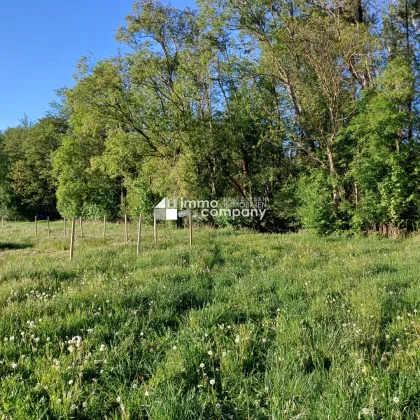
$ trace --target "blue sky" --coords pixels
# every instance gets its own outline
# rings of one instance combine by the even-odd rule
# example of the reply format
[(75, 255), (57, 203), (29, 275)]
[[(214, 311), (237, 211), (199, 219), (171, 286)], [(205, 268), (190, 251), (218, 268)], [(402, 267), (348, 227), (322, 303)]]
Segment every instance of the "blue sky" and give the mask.
[[(0, 56), (3, 57), (0, 67), (0, 130), (17, 125), (22, 117), (26, 114), (30, 120), (35, 121), (43, 116), (49, 109), (49, 104), (57, 98), (53, 91), (63, 86), (72, 87), (74, 82), (72, 78), (77, 60), (91, 51), (96, 61), (111, 56), (117, 51), (118, 45), (114, 39), (115, 30), (124, 23), (124, 18), (130, 11), (134, 0), (20, 0), (3, 0), (0, 9)], [(187, 6), (194, 7), (194, 0), (172, 0), (171, 5), (178, 7)]]

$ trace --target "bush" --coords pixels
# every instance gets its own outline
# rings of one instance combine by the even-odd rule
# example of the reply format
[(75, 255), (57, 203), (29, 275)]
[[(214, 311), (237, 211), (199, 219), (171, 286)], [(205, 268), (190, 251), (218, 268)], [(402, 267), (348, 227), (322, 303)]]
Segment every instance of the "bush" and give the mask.
[(324, 173), (319, 172), (300, 177), (297, 189), (297, 193), (300, 203), (298, 210), (298, 214), (301, 220), (303, 227), (319, 235), (323, 235), (330, 234), (336, 230), (339, 226), (334, 206), (332, 191), (333, 191), (333, 185), (330, 178)]
[(129, 182), (127, 188), (127, 202), (128, 208), (127, 210), (131, 217), (136, 217), (141, 214), (144, 221), (149, 222), (153, 221), (153, 214), (154, 208), (162, 198), (154, 192), (150, 187), (146, 181), (139, 179)]

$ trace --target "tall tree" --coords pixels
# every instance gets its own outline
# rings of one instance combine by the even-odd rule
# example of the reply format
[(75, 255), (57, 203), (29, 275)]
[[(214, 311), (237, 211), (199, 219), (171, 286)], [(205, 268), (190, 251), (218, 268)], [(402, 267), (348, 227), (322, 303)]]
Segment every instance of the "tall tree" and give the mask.
[(34, 214), (38, 212), (51, 213), (56, 213), (55, 180), (52, 171), (52, 161), (54, 152), (60, 147), (61, 140), (67, 129), (67, 122), (59, 118), (51, 117), (45, 117), (33, 125), (24, 120), (19, 127), (7, 129), (4, 135), (4, 153), (10, 161), (10, 170), (9, 175), (11, 188), (18, 212), (24, 215)]

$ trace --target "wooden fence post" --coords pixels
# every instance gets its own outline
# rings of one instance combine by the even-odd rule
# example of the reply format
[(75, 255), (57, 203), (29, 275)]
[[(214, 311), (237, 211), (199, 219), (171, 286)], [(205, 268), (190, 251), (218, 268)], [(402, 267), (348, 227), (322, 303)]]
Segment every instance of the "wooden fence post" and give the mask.
[(84, 234), (83, 230), (83, 226), (82, 217), (79, 218), (80, 228), (81, 234), (81, 238), (83, 238)]
[(193, 220), (192, 216), (192, 212), (190, 210), (189, 217), (189, 243), (190, 247), (192, 247), (193, 235), (193, 224), (192, 220)]
[(70, 261), (72, 261), (73, 257), (74, 244), (75, 236), (75, 219), (73, 216), (72, 221), (71, 230), (70, 247)]
[(157, 223), (156, 214), (154, 214), (154, 242), (157, 243)]
[(141, 239), (142, 221), (142, 216), (140, 213), (139, 217), (138, 228), (137, 249), (137, 255), (140, 255), (141, 247)]
[(125, 214), (125, 239), (127, 244), (129, 240), (128, 231), (128, 223), (127, 214)]

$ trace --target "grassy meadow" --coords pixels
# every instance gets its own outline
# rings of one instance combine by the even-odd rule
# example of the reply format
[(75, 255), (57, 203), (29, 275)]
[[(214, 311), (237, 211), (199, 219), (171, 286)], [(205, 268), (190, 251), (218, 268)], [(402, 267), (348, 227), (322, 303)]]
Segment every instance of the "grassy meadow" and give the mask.
[(142, 255), (136, 256), (136, 226), (130, 226), (130, 242), (125, 244), (124, 225), (108, 224), (108, 237), (102, 238), (102, 224), (84, 223), (85, 238), (76, 237), (74, 261), (68, 261), (69, 233), (63, 238), (62, 222), (53, 222), (51, 237), (47, 235), (45, 222), (39, 222), (38, 237), (34, 235), (34, 223), (6, 223), (0, 238), (0, 419), (321, 419), (420, 419), (420, 235), (398, 240), (376, 238), (315, 237), (305, 234), (272, 235), (201, 228), (194, 232), (194, 247), (188, 248), (188, 230), (159, 227), (159, 241), (154, 245), (150, 226), (144, 229)]

